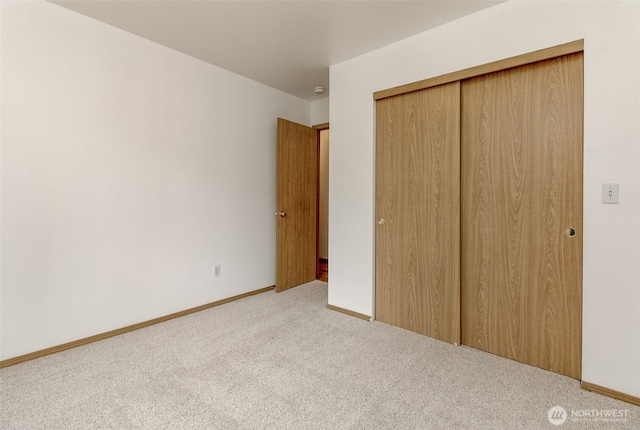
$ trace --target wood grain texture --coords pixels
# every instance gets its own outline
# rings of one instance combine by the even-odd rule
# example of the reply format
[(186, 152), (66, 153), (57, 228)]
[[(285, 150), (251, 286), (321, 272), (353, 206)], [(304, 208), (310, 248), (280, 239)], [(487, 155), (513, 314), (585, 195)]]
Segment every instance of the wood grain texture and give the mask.
[(463, 80), (533, 63), (542, 61), (566, 55), (582, 52), (584, 48), (584, 39), (572, 42), (512, 57), (470, 68), (427, 79), (384, 90), (378, 91), (374, 93), (374, 100), (378, 100), (428, 88), (435, 86)]
[[(461, 268), (462, 343), (574, 378), (581, 376), (582, 236), (583, 54), (577, 53), (470, 79), (462, 82), (462, 233)], [(570, 226), (577, 230), (579, 234), (571, 239), (564, 236), (564, 229)]]
[(379, 101), (376, 106), (376, 216), (385, 222), (377, 225), (376, 242), (376, 319), (383, 322), (451, 343), (459, 343), (459, 231), (459, 150), (460, 86), (458, 82)]
[(284, 217), (277, 216), (276, 275), (276, 291), (280, 292), (316, 279), (317, 249), (317, 212), (318, 160), (317, 133), (315, 129), (279, 118), (277, 136), (277, 211), (287, 213)]

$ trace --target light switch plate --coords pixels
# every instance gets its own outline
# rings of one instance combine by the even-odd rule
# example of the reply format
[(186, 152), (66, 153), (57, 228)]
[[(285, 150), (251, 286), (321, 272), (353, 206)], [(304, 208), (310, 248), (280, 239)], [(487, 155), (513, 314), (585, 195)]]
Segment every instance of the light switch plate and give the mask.
[(619, 204), (619, 183), (610, 183), (608, 184), (603, 184), (602, 193), (602, 200), (603, 204)]

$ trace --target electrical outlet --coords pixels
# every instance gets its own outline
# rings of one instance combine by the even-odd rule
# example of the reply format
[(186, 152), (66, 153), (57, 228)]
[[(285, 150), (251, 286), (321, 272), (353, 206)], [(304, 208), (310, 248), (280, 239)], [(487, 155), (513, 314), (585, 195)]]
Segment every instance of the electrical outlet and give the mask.
[(219, 277), (221, 273), (221, 269), (220, 265), (216, 265), (214, 266), (213, 275), (215, 277)]

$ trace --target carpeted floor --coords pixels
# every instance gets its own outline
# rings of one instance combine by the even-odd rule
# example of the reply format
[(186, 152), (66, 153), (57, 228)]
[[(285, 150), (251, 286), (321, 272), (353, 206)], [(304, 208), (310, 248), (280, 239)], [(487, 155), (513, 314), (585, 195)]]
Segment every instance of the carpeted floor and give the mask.
[[(469, 348), (454, 346), (377, 322), (370, 323), (326, 309), (327, 283), (316, 281), (283, 293), (268, 292), (106, 340), (0, 370), (0, 429), (374, 429), (636, 429), (640, 428), (640, 408), (579, 389), (578, 381)], [(548, 420), (548, 410), (555, 406), (563, 406), (570, 416), (564, 425), (554, 426)], [(616, 421), (597, 417), (576, 421), (572, 414), (584, 415), (586, 411), (614, 411), (618, 416)]]

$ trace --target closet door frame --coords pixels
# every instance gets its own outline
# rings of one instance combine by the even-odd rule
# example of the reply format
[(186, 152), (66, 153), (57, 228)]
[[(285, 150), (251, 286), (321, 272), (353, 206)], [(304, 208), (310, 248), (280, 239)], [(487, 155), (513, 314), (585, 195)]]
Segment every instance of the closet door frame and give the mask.
[(435, 86), (471, 78), (516, 67), (575, 53), (584, 52), (584, 39), (572, 42), (509, 58), (478, 66), (451, 73), (380, 91), (374, 93), (373, 97), (375, 101), (394, 96), (429, 88)]
[[(472, 78), (547, 60), (567, 55), (584, 52), (584, 39), (572, 42), (509, 58), (436, 77), (376, 92), (372, 95), (375, 101), (379, 101), (387, 98), (418, 91), (449, 83), (459, 82)], [(376, 267), (378, 264), (378, 238), (376, 233), (375, 257)], [(375, 296), (378, 292), (377, 284), (374, 288), (374, 303), (378, 303)], [(460, 320), (457, 325), (460, 331)], [(460, 332), (456, 338), (460, 339)], [(374, 271), (378, 272), (377, 266)]]

